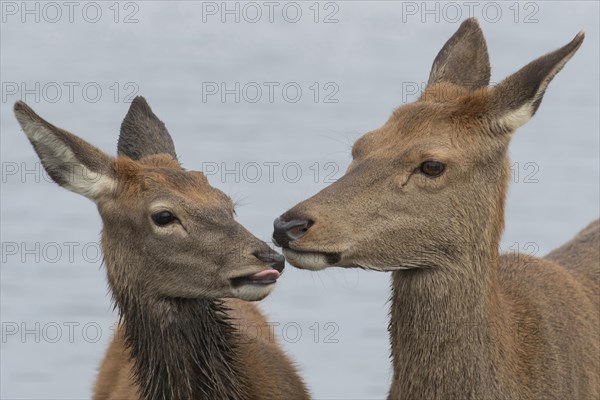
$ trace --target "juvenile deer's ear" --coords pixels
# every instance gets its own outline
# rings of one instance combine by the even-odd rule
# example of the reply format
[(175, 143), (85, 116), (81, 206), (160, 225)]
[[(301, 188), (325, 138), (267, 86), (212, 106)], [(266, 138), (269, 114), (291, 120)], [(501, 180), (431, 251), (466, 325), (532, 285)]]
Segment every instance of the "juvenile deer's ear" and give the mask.
[(116, 181), (114, 159), (80, 138), (49, 123), (36, 114), (32, 109), (23, 102), (19, 101), (14, 104), (14, 112), (19, 123), (38, 155), (45, 169), (53, 180), (62, 187), (85, 196), (95, 201), (101, 197), (112, 193), (116, 187)]
[(580, 31), (570, 43), (533, 61), (515, 73), (505, 79), (490, 91), (490, 102), (491, 118), (495, 128), (502, 132), (511, 132), (524, 124), (531, 119), (539, 107), (548, 84), (571, 58), (580, 47), (584, 39), (584, 33)]
[(177, 157), (173, 141), (163, 122), (159, 120), (143, 97), (137, 96), (132, 102), (128, 112), (121, 126), (118, 144), (118, 154), (127, 156), (132, 159), (137, 160), (145, 156), (157, 154), (168, 154), (176, 159)]
[(475, 90), (489, 85), (490, 75), (490, 65), (486, 42), (478, 23), (475, 18), (469, 18), (463, 22), (457, 31), (445, 44), (436, 57), (433, 63), (428, 82), (428, 86), (440, 83), (446, 82), (461, 86), (470, 90)]

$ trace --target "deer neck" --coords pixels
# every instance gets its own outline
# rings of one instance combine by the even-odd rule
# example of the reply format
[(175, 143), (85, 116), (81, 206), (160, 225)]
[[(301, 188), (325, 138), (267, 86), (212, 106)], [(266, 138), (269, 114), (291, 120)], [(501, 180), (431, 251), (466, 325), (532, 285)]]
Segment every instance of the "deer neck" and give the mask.
[(219, 301), (203, 299), (183, 299), (161, 300), (149, 304), (116, 298), (124, 324), (125, 342), (130, 352), (134, 366), (135, 379), (139, 387), (142, 399), (244, 399), (246, 383), (240, 364), (236, 343), (236, 332), (227, 319), (225, 306)]
[(496, 271), (498, 259), (497, 246), (487, 246), (464, 255), (446, 265), (432, 265), (428, 268), (393, 272), (390, 330), (395, 384), (400, 386), (396, 390), (409, 398), (437, 398), (445, 396), (454, 396), (466, 393), (480, 393), (481, 382), (493, 374), (493, 354), (506, 343), (500, 335), (504, 323), (500, 315), (500, 295), (496, 288)]

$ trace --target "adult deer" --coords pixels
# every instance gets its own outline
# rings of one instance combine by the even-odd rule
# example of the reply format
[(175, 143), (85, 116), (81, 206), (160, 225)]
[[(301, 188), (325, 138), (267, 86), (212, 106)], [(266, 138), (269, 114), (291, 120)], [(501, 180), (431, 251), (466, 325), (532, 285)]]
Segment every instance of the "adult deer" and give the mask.
[(37, 115), (24, 102), (17, 102), (14, 108), (16, 117), (49, 174), (56, 183), (95, 202), (103, 221), (102, 246), (110, 287), (121, 317), (121, 324), (102, 364), (94, 392), (94, 399), (307, 399), (308, 394), (292, 363), (277, 345), (264, 317), (254, 305), (237, 299), (252, 301), (262, 299), (271, 292), (284, 266), (284, 259), (234, 220), (234, 206), (229, 197), (209, 185), (203, 173), (184, 170), (177, 160), (173, 142), (163, 123), (156, 117), (142, 97), (136, 97), (121, 127), (117, 159), (108, 155), (74, 135), (50, 124)]
[(417, 102), (400, 107), (383, 126), (358, 139), (352, 149), (353, 160), (343, 178), (293, 208), (274, 221), (274, 240), (280, 245), (287, 260), (296, 267), (317, 270), (336, 265), (392, 272), (391, 321), (389, 326), (393, 363), (393, 378), (389, 399), (597, 399), (600, 394), (600, 225), (597, 220), (562, 247), (541, 258), (518, 255), (499, 255), (498, 248), (504, 225), (504, 204), (510, 175), (507, 149), (512, 133), (534, 115), (549, 83), (582, 44), (584, 36), (581, 32), (568, 45), (535, 60), (494, 87), (489, 89), (490, 68), (485, 40), (475, 18), (465, 21), (439, 52), (432, 67), (427, 88)]

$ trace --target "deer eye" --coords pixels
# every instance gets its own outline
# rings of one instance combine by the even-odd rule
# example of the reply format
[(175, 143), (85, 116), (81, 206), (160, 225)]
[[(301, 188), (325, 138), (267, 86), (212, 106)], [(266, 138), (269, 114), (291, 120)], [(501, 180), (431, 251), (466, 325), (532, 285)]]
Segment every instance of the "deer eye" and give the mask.
[(430, 161), (425, 161), (419, 165), (419, 170), (420, 172), (429, 177), (437, 177), (441, 175), (445, 170), (446, 165), (440, 162), (428, 160)]
[(163, 226), (167, 225), (178, 219), (170, 212), (168, 211), (161, 211), (151, 215), (152, 219), (157, 225), (162, 226)]

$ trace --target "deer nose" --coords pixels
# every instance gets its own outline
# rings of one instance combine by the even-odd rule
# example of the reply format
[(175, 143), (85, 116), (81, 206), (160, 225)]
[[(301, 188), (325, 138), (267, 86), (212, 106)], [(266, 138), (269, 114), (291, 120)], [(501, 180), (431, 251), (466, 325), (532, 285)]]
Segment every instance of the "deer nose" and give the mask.
[(273, 251), (266, 252), (258, 253), (254, 254), (256, 258), (265, 263), (271, 268), (277, 270), (278, 272), (282, 272), (284, 268), (285, 262), (285, 258), (280, 254)]
[(299, 239), (304, 236), (312, 224), (312, 221), (301, 219), (296, 219), (289, 221), (285, 221), (278, 217), (274, 222), (273, 242), (277, 245), (284, 248), (289, 248), (289, 242), (295, 240)]

